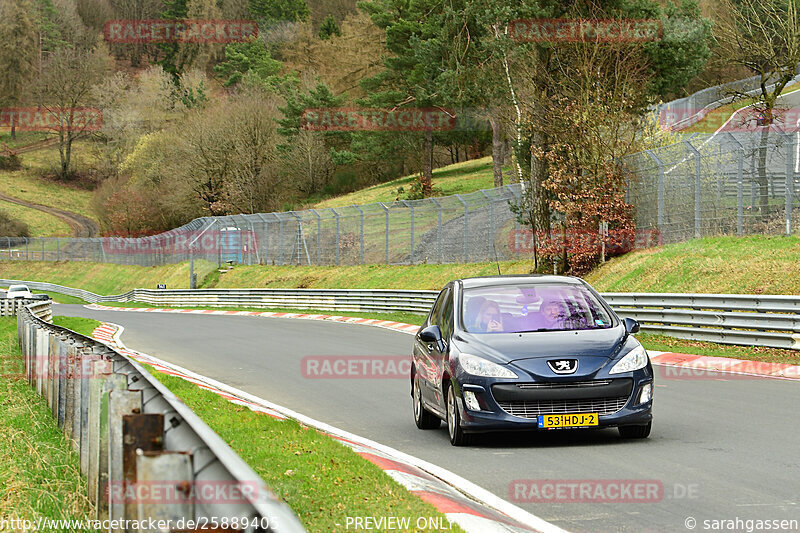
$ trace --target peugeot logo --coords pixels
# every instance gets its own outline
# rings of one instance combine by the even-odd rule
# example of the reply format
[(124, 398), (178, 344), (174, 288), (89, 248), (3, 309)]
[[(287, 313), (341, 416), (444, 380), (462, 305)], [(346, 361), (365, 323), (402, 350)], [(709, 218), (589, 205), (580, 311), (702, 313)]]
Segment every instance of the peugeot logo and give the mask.
[(547, 361), (548, 365), (554, 373), (559, 374), (570, 374), (574, 373), (577, 369), (578, 363), (578, 359), (561, 359), (559, 360), (551, 360)]

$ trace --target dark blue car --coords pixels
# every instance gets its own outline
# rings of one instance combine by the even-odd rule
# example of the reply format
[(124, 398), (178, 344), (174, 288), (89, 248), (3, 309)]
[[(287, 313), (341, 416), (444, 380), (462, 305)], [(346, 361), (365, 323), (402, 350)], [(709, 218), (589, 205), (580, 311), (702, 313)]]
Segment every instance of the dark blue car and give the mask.
[(617, 427), (623, 438), (645, 438), (650, 434), (652, 415), (653, 371), (646, 349), (631, 335), (639, 330), (638, 322), (628, 318), (621, 320), (596, 291), (580, 278), (556, 276), (496, 276), (452, 281), (442, 290), (415, 339), (411, 376), (414, 419), (420, 429), (438, 429), (441, 419), (447, 423), (451, 443), (456, 446), (467, 444), (471, 434), (499, 430), (555, 430), (567, 428)]

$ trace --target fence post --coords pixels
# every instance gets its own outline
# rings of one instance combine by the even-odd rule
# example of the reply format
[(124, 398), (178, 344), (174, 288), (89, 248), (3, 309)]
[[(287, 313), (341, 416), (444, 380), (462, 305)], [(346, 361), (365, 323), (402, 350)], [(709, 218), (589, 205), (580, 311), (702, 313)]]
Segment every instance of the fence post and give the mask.
[(432, 202), (437, 208), (437, 245), (438, 263), (441, 264), (442, 262), (442, 208), (440, 203), (434, 198), (429, 198)]
[(334, 208), (329, 208), (332, 213), (333, 213), (335, 217), (336, 227), (336, 233), (335, 237), (336, 249), (335, 257), (337, 267), (340, 263), (340, 215), (336, 212)]
[(693, 153), (695, 157), (695, 198), (694, 221), (694, 237), (698, 239), (701, 235), (701, 209), (701, 153), (691, 144), (689, 140), (683, 142)]
[(360, 217), (360, 264), (364, 264), (364, 214), (362, 209), (356, 205), (352, 205), (359, 213)]
[(317, 222), (317, 264), (320, 265), (322, 264), (321, 259), (321, 217), (315, 209), (311, 209), (316, 218)]
[(728, 132), (727, 135), (739, 147), (735, 150), (738, 155), (737, 160), (737, 235), (742, 237), (743, 233), (743, 176), (744, 154), (744, 147), (732, 133)]
[(785, 188), (785, 227), (786, 235), (789, 236), (792, 234), (791, 219), (793, 203), (794, 176), (793, 172), (794, 168), (793, 160), (794, 156), (794, 147), (792, 135), (784, 132), (784, 138), (786, 141), (786, 165)]
[(496, 258), (496, 251), (494, 243), (495, 235), (494, 209), (493, 204), (493, 200), (487, 193), (485, 189), (480, 191), (489, 203), (489, 208), (490, 212), (489, 216), (490, 222), (490, 242)]
[(469, 233), (468, 228), (468, 211), (469, 207), (465, 200), (459, 194), (455, 195), (464, 207), (464, 262), (467, 263), (469, 255), (468, 250)]
[(414, 236), (414, 209), (413, 205), (409, 205), (406, 200), (402, 200), (403, 205), (410, 209), (410, 260), (411, 264), (415, 264)]
[(276, 218), (278, 218), (279, 224), (279, 241), (278, 245), (279, 251), (279, 265), (284, 265), (283, 256), (283, 220), (279, 214), (275, 213)]
[(389, 210), (382, 201), (378, 204), (383, 208), (385, 215), (385, 234), (384, 238), (385, 242), (385, 262), (388, 266), (389, 262)]
[(660, 230), (663, 224), (664, 214), (665, 188), (664, 179), (664, 165), (662, 160), (651, 150), (645, 150), (649, 157), (655, 161), (658, 167), (657, 202), (657, 225)]

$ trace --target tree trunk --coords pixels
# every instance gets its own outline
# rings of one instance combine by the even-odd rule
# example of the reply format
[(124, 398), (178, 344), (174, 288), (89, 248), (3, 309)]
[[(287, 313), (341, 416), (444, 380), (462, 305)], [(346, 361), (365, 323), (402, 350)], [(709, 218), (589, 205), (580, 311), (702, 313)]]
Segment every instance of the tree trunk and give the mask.
[(767, 145), (769, 132), (769, 128), (765, 125), (762, 129), (760, 145), (758, 149), (758, 172), (759, 194), (759, 208), (762, 221), (766, 222), (768, 218), (768, 180), (766, 172), (767, 150)]
[(489, 119), (492, 129), (492, 153), (493, 169), (494, 187), (503, 187), (503, 182), (502, 167), (504, 155), (503, 152), (502, 127), (497, 116), (497, 112), (493, 111)]
[(423, 197), (427, 197), (431, 196), (432, 190), (432, 178), (433, 156), (433, 139), (432, 130), (429, 129), (425, 131), (423, 154), (423, 170), (421, 178)]
[(10, 134), (11, 140), (16, 140), (16, 123), (14, 114), (12, 112), (11, 117), (11, 130)]

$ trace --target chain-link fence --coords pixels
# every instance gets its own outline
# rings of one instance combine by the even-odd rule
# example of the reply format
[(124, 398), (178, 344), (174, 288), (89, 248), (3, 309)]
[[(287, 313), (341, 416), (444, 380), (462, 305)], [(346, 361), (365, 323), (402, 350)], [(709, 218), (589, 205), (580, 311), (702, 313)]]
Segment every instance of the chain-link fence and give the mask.
[(785, 133), (777, 126), (759, 128), (760, 131), (696, 135), (676, 144), (634, 155), (626, 161), (633, 173), (627, 199), (635, 206), (637, 228), (658, 228), (664, 242), (675, 242), (710, 235), (790, 234), (798, 228), (797, 196), (800, 186), (798, 177), (797, 132)]
[(200, 259), (222, 263), (292, 265), (406, 264), (486, 261), (519, 257), (521, 252), (513, 241), (521, 233), (511, 206), (520, 202), (520, 184), (466, 194), (419, 200), (273, 213), (199, 218), (182, 227), (152, 237), (134, 238), (49, 238), (27, 239), (0, 238), (0, 259), (88, 261), (143, 265), (154, 265)]
[[(708, 111), (729, 103), (738, 95), (748, 94), (753, 95), (761, 91), (761, 76), (754, 76), (748, 78), (710, 87), (696, 92), (686, 97), (668, 102), (659, 104), (655, 110), (661, 120), (661, 124), (668, 126), (675, 130), (681, 130), (691, 126), (704, 118)], [(800, 76), (796, 76), (787, 86), (787, 88), (797, 82)], [(771, 91), (775, 84), (767, 82), (766, 88)], [(800, 67), (799, 65), (796, 73), (800, 74)]]

